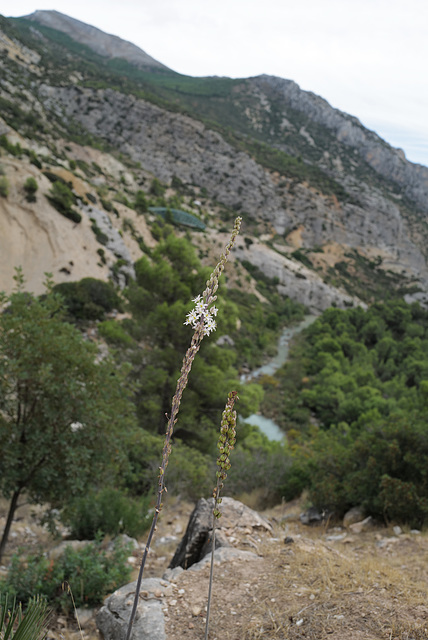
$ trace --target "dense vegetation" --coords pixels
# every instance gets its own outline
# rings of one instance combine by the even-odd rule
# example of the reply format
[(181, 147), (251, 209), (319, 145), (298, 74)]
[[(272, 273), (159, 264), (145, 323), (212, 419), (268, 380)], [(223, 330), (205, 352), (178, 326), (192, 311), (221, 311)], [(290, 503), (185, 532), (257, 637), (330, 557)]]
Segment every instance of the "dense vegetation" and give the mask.
[[(0, 488), (11, 504), (0, 550), (4, 550), (20, 496), (24, 493), (30, 501), (51, 506), (44, 519), (54, 532), (59, 517), (77, 539), (125, 533), (136, 536), (146, 529), (165, 428), (165, 418), (192, 331), (182, 323), (191, 307), (191, 299), (204, 289), (209, 271), (202, 266), (189, 240), (176, 237), (169, 226), (164, 224), (160, 243), (135, 264), (136, 278), (121, 295), (109, 284), (90, 278), (54, 286), (48, 281), (46, 294), (39, 299), (25, 292), (23, 276), (18, 270), (16, 293), (2, 296), (3, 311), (0, 317), (0, 367), (1, 403), (0, 434), (2, 438)], [(275, 343), (282, 324), (302, 317), (303, 307), (276, 295), (270, 281), (260, 281), (259, 285), (272, 302), (264, 305), (252, 294), (220, 287), (217, 305), (219, 310), (216, 339), (226, 336), (224, 341), (205, 340), (194, 366), (175, 431), (173, 453), (168, 469), (168, 489), (194, 499), (211, 494), (215, 469), (215, 453), (219, 420), (229, 389), (239, 390), (241, 415), (256, 411), (263, 394), (259, 384), (240, 384), (237, 371), (243, 364), (255, 366)], [(275, 481), (284, 452), (283, 447), (268, 442), (254, 427), (243, 428), (236, 470), (242, 469), (229, 484), (234, 494), (260, 487), (276, 492)], [(46, 575), (65, 575), (62, 561), (47, 569), (43, 561), (15, 559), (4, 589), (25, 599), (41, 584), (45, 584), (44, 594), (51, 597)], [(96, 324), (99, 336), (108, 342), (117, 362), (99, 355), (96, 346), (85, 338), (87, 326)], [(108, 558), (105, 568), (99, 567), (101, 585), (91, 598), (101, 598), (111, 581)], [(256, 451), (260, 462), (257, 472), (251, 469)], [(115, 319), (118, 310), (127, 311), (125, 319)], [(58, 606), (65, 606), (61, 595)]]
[(426, 413), (428, 394), (428, 313), (415, 304), (408, 305), (401, 301), (374, 304), (367, 312), (359, 308), (346, 311), (328, 309), (306, 332), (295, 349), (293, 356), (279, 374), (281, 396), (267, 390), (267, 402), (271, 401), (288, 435), (294, 454), (294, 464), (283, 490), (287, 496), (308, 487), (313, 503), (341, 514), (353, 505), (363, 505), (367, 513), (386, 520), (396, 520), (420, 526), (428, 517), (428, 490), (427, 471), (428, 437), (426, 426)]
[(129, 546), (117, 545), (108, 553), (99, 539), (76, 550), (71, 545), (67, 547), (62, 555), (54, 562), (43, 555), (39, 556), (32, 555), (24, 558), (19, 554), (13, 555), (7, 578), (0, 581), (1, 593), (7, 593), (11, 602), (14, 598), (25, 605), (37, 594), (48, 602), (50, 610), (72, 614), (74, 606), (78, 607), (99, 605), (103, 597), (107, 595), (128, 581), (131, 573), (129, 565), (126, 565), (126, 557), (130, 552)]
[(0, 545), (0, 559), (3, 554), (18, 502), (24, 492), (32, 503), (49, 503), (53, 507), (60, 508), (75, 497), (87, 491), (89, 486), (109, 482), (109, 477), (117, 475), (126, 463), (122, 444), (118, 446), (119, 433), (132, 431), (134, 422), (130, 393), (125, 390), (126, 369), (117, 367), (110, 358), (96, 363), (96, 346), (84, 340), (79, 331), (64, 321), (62, 299), (51, 291), (51, 283), (47, 283), (47, 295), (38, 300), (25, 292), (22, 274), (17, 272), (17, 291), (10, 296), (0, 294), (0, 434), (2, 444), (0, 455), (0, 490), (9, 501), (9, 509)]
[[(192, 330), (182, 324), (194, 297), (203, 291), (208, 274), (188, 238), (176, 238), (171, 225), (186, 222), (202, 229), (205, 222), (184, 211), (186, 197), (205, 197), (204, 190), (173, 177), (170, 190), (155, 177), (145, 190), (127, 189), (124, 177), (120, 190), (98, 185), (96, 192), (104, 209), (120, 217), (114, 202), (124, 203), (148, 219), (158, 246), (150, 251), (127, 217), (122, 219), (122, 229), (129, 230), (144, 254), (135, 264), (136, 281), (128, 281), (124, 292), (92, 278), (57, 285), (40, 299), (24, 292), (21, 279), (16, 294), (0, 298), (5, 310), (0, 317), (0, 489), (11, 505), (0, 551), (1, 557), (20, 496), (52, 507), (45, 520), (54, 532), (59, 520), (78, 538), (96, 540), (81, 552), (68, 551), (59, 562), (14, 556), (8, 577), (0, 588), (25, 601), (36, 592), (48, 597), (57, 609), (68, 610), (70, 600), (57, 584), (78, 581), (82, 586), (77, 604), (95, 604), (127, 576), (123, 549), (108, 555), (101, 541), (103, 536), (140, 535), (146, 528), (171, 399)], [(220, 416), (229, 390), (238, 390), (238, 412), (245, 417), (263, 405), (263, 413), (272, 415), (287, 434), (288, 444), (271, 442), (256, 428), (241, 423), (227, 486), (228, 494), (243, 498), (253, 491), (253, 505), (263, 507), (282, 498), (293, 498), (306, 489), (313, 504), (341, 516), (350, 506), (361, 505), (375, 517), (421, 526), (428, 518), (428, 439), (424, 414), (428, 405), (428, 314), (416, 304), (409, 306), (393, 297), (404, 292), (405, 277), (382, 269), (381, 258), (368, 260), (355, 251), (347, 254), (328, 271), (328, 281), (369, 302), (391, 299), (368, 309), (328, 310), (297, 340), (291, 359), (276, 377), (265, 376), (259, 384), (240, 384), (239, 372), (259, 366), (274, 350), (282, 327), (303, 318), (304, 308), (277, 294), (277, 280), (268, 278), (250, 263), (243, 262), (235, 288), (220, 287), (217, 304), (219, 311), (217, 332), (202, 344), (183, 399), (167, 473), (168, 492), (193, 500), (211, 494), (215, 469), (216, 445)], [(348, 191), (316, 164), (323, 149), (308, 144), (300, 157), (301, 126), (320, 141), (324, 133), (292, 109), (287, 113), (296, 131), (276, 146), (283, 116), (272, 99), (270, 115), (256, 131), (242, 115), (251, 105), (246, 81), (217, 78), (189, 78), (169, 71), (145, 72), (123, 61), (105, 59), (61, 33), (37, 25), (46, 41), (34, 35), (34, 24), (16, 19), (14, 34), (42, 53), (41, 69), (53, 86), (77, 69), (82, 87), (115, 89), (200, 118), (239, 150), (249, 153), (258, 163), (285, 176), (284, 185), (306, 182), (323, 193), (350, 203)], [(44, 128), (21, 93), (21, 104), (0, 98), (3, 119), (22, 134), (39, 140)], [(53, 182), (47, 198), (60, 213), (78, 224), (81, 218), (72, 186), (50, 171), (43, 172)], [(53, 127), (72, 140), (95, 144), (74, 122), (62, 123), (53, 114)], [(42, 161), (31, 151), (0, 136), (1, 152), (27, 158), (40, 169)], [(96, 164), (68, 158), (70, 171), (80, 170), (90, 179), (103, 172)], [(21, 186), (27, 201), (35, 201), (38, 182), (30, 176)], [(87, 339), (87, 328), (110, 348), (108, 357)], [(243, 280), (251, 275), (266, 303), (247, 291)], [(297, 249), (291, 256), (314, 269), (306, 249)], [(0, 197), (9, 198), (10, 185), (7, 177), (0, 174)], [(104, 246), (108, 239), (91, 218), (93, 233)], [(383, 183), (368, 166), (364, 170), (376, 186)], [(226, 223), (233, 212), (220, 207), (219, 217)], [(165, 219), (150, 223), (149, 212), (157, 212)], [(106, 265), (104, 248), (97, 249), (101, 260)], [(246, 219), (249, 234), (257, 223)], [(94, 205), (98, 198), (87, 192), (86, 197)], [(10, 29), (11, 22), (0, 19), (0, 25)], [(333, 140), (323, 140), (331, 152)], [(112, 274), (121, 268), (119, 257)]]

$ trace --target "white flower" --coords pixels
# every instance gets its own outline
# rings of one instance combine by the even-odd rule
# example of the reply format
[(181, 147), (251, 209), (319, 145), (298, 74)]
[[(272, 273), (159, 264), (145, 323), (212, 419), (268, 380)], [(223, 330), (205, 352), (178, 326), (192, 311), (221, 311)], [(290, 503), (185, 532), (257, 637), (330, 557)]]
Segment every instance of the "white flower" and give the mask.
[(197, 314), (201, 315), (206, 311), (207, 307), (207, 305), (202, 301), (199, 301), (196, 303), (195, 310)]
[(204, 333), (205, 335), (209, 335), (210, 333), (216, 329), (216, 323), (211, 316), (210, 316), (205, 319), (204, 328)]
[(218, 309), (214, 306), (208, 311), (208, 306), (203, 300), (200, 295), (193, 299), (195, 305), (194, 309), (187, 314), (186, 318), (185, 325), (191, 325), (195, 330), (202, 318), (204, 323), (203, 331), (204, 335), (208, 335), (216, 329), (216, 323), (212, 316), (212, 315), (217, 316)]
[(197, 313), (195, 309), (192, 310), (192, 311), (187, 314), (186, 318), (188, 319), (183, 323), (187, 325), (191, 324), (194, 328), (200, 316)]

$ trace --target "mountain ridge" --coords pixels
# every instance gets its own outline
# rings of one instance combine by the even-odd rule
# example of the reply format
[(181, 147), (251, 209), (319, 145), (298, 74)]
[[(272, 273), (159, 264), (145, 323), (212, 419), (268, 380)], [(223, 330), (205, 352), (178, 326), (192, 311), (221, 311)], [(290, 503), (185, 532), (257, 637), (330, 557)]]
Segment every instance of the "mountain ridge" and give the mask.
[(153, 68), (169, 69), (167, 67), (150, 56), (138, 46), (117, 36), (111, 34), (107, 34), (101, 30), (88, 24), (54, 10), (37, 10), (31, 14), (22, 17), (26, 19), (52, 28), (66, 33), (75, 40), (90, 47), (97, 53), (108, 58), (123, 58), (138, 66)]
[[(108, 188), (122, 193), (129, 205), (140, 187), (147, 193), (147, 185), (155, 178), (163, 183), (171, 199), (185, 197), (187, 209), (202, 216), (211, 229), (219, 229), (236, 214), (243, 215), (247, 235), (270, 242), (277, 252), (298, 265), (290, 273), (288, 261), (274, 261), (268, 250), (256, 254), (248, 243), (240, 257), (278, 280), (279, 292), (289, 287), (291, 296), (306, 300), (317, 279), (333, 291), (324, 303), (348, 304), (358, 295), (367, 303), (371, 297), (359, 283), (369, 281), (373, 291), (379, 278), (411, 299), (428, 300), (427, 225), (428, 168), (408, 162), (401, 152), (364, 127), (358, 119), (330, 106), (326, 100), (302, 89), (293, 81), (265, 75), (244, 79), (187, 77), (160, 67), (138, 67), (123, 58), (105, 58), (82, 42), (94, 28), (62, 15), (62, 29), (80, 29), (79, 42), (68, 33), (45, 26), (58, 12), (36, 12), (32, 18), (4, 20), (0, 26), (22, 54), (6, 47), (2, 60), (5, 78), (0, 83), (4, 122), (2, 130), (16, 144), (15, 132), (19, 131), (21, 143), (36, 150), (35, 141), (49, 147), (50, 161), (69, 169), (69, 163), (81, 162), (91, 145), (121, 158), (121, 175), (82, 175), (92, 196)], [(24, 62), (31, 52), (33, 63)], [(112, 215), (101, 206), (103, 215)]]

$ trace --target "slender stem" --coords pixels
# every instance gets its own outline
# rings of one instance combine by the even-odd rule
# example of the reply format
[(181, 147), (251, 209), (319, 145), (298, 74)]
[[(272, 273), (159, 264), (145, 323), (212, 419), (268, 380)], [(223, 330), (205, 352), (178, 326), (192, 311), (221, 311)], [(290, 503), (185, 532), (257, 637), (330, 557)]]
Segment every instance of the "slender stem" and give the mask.
[(219, 507), (221, 503), (220, 492), (224, 485), (224, 481), (227, 476), (227, 472), (230, 467), (230, 461), (228, 456), (236, 441), (236, 411), (234, 411), (234, 406), (235, 402), (238, 398), (236, 391), (231, 391), (228, 396), (228, 400), (224, 412), (223, 410), (218, 447), (221, 454), (217, 460), (217, 465), (219, 469), (217, 472), (217, 482), (213, 494), (214, 501), (213, 510), (212, 547), (207, 608), (205, 631), (205, 635), (204, 640), (208, 638), (209, 621), (213, 579), (215, 546), (215, 542), (216, 520), (222, 516)]
[(146, 560), (150, 547), (152, 538), (156, 529), (157, 520), (158, 518), (159, 512), (155, 510), (155, 512), (143, 556), (137, 580), (134, 600), (126, 636), (126, 640), (129, 640), (132, 631), (132, 627), (135, 617), (138, 605), (139, 595), (141, 588), (142, 579)]
[[(199, 323), (196, 327), (192, 339), (191, 344), (184, 357), (180, 375), (171, 407), (171, 414), (168, 421), (162, 455), (162, 462), (159, 468), (157, 500), (156, 499), (155, 511), (144, 552), (137, 580), (135, 594), (125, 640), (131, 640), (132, 628), (138, 607), (139, 595), (147, 556), (150, 549), (151, 541), (155, 531), (159, 514), (162, 508), (162, 496), (165, 489), (165, 474), (171, 448), (171, 440), (179, 409), (182, 395), (187, 383), (192, 364), (205, 334), (204, 329), (204, 317), (202, 316)], [(206, 288), (202, 294), (204, 301), (207, 306), (214, 302), (216, 298), (215, 294), (218, 288), (218, 281), (240, 229), (242, 218), (238, 217), (235, 221), (235, 225), (225, 251), (206, 284)]]
[(208, 640), (208, 635), (210, 612), (210, 608), (212, 591), (213, 577), (214, 566), (215, 546), (215, 541), (216, 519), (214, 515), (213, 516), (212, 544), (211, 561), (210, 571), (208, 596), (207, 609), (206, 620), (205, 633), (204, 640)]
[(126, 636), (126, 640), (130, 640), (133, 624), (137, 609), (143, 574), (147, 557), (156, 527), (159, 514), (162, 508), (162, 496), (165, 489), (165, 473), (171, 448), (170, 443), (180, 404), (182, 394), (186, 386), (191, 367), (203, 337), (202, 329), (198, 328), (195, 332), (192, 339), (191, 345), (187, 351), (183, 363), (180, 377), (177, 383), (176, 392), (172, 401), (172, 409), (167, 428), (162, 456), (162, 462), (158, 479), (158, 489), (154, 515), (149, 533), (142, 560), (137, 580), (134, 600)]

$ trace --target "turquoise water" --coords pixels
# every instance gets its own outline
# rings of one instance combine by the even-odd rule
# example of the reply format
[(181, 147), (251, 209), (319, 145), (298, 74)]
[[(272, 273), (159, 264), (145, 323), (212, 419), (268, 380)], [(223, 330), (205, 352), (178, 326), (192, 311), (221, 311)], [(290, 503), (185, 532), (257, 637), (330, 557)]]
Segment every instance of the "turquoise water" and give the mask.
[[(248, 374), (241, 376), (241, 382), (248, 382), (263, 374), (268, 375), (272, 375), (286, 362), (289, 352), (289, 345), (292, 338), (315, 321), (317, 316), (310, 315), (305, 317), (304, 321), (293, 327), (288, 327), (283, 330), (278, 343), (277, 354), (266, 364)], [(274, 421), (259, 414), (252, 414), (243, 422), (258, 426), (261, 431), (272, 441), (281, 441), (285, 440), (285, 436), (283, 432), (280, 428)]]

